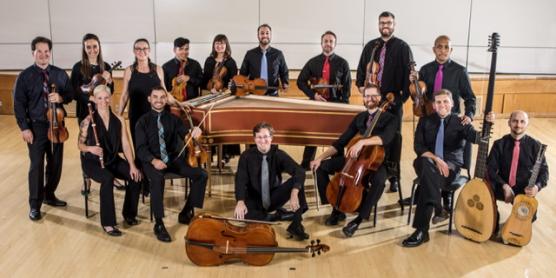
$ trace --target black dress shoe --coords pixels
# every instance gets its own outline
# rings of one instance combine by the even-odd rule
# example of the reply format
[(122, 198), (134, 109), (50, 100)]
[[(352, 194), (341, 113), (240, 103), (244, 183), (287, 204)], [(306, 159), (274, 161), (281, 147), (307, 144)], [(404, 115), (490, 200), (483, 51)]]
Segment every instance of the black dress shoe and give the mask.
[(356, 221), (350, 221), (346, 226), (342, 228), (342, 231), (347, 238), (352, 237), (353, 235), (357, 230), (360, 224), (360, 222)]
[(33, 221), (37, 221), (41, 219), (42, 217), (40, 211), (41, 210), (35, 209), (31, 209), (29, 214), (29, 218)]
[(139, 223), (139, 221), (134, 217), (124, 217), (124, 219), (127, 225), (131, 226), (138, 225)]
[[(411, 197), (406, 197), (408, 198), (405, 198), (400, 201), (397, 202), (400, 204), (406, 206), (410, 206), (411, 202)], [(414, 198), (413, 205), (417, 204), (417, 198)]]
[(171, 238), (165, 227), (163, 223), (159, 223), (161, 224), (155, 224), (153, 230), (158, 240), (159, 240), (163, 242), (171, 242)]
[(402, 242), (403, 247), (416, 247), (420, 245), (425, 242), (429, 242), (429, 237), (428, 232), (419, 230), (416, 230), (416, 231)]
[(399, 189), (399, 183), (397, 179), (391, 179), (390, 181), (390, 185), (389, 192), (397, 192)]
[(102, 227), (103, 229), (108, 235), (113, 236), (121, 236), (122, 234), (122, 232), (114, 226), (110, 226), (113, 228), (110, 231), (106, 230), (106, 229), (104, 226)]
[(309, 239), (309, 235), (306, 233), (302, 224), (298, 222), (293, 222), (288, 226), (287, 230), (290, 234), (292, 239), (293, 238), (296, 240), (301, 241)]
[(283, 208), (278, 208), (275, 214), (276, 221), (292, 221), (295, 215), (295, 213), (291, 211), (289, 211)]
[(345, 213), (334, 210), (333, 211), (330, 216), (326, 219), (325, 224), (327, 226), (331, 226), (338, 225), (338, 222), (341, 221), (345, 220), (346, 216)]
[(193, 218), (194, 217), (194, 213), (193, 210), (189, 209), (185, 209), (181, 211), (178, 216), (178, 222), (182, 224), (189, 224)]
[(67, 206), (67, 202), (66, 202), (55, 197), (50, 198), (46, 199), (42, 202), (48, 205), (53, 206), (62, 207)]

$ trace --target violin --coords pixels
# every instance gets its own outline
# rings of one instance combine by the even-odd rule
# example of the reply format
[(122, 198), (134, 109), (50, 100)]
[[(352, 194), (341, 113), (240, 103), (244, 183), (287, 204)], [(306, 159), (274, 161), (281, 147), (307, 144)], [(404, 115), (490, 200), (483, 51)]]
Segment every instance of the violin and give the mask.
[(225, 77), (228, 71), (223, 62), (221, 63), (217, 63), (217, 65), (214, 70), (212, 78), (208, 81), (207, 85), (207, 89), (210, 91), (213, 89), (221, 93), (224, 88), (223, 78)]
[(185, 250), (188, 257), (194, 264), (201, 266), (213, 266), (220, 265), (230, 260), (239, 260), (248, 265), (261, 266), (265, 265), (271, 262), (275, 253), (309, 253), (314, 257), (330, 250), (329, 246), (321, 244), (319, 240), (311, 241), (311, 245), (309, 245), (304, 248), (296, 248), (278, 247), (275, 230), (267, 222), (252, 220), (241, 220), (242, 224), (241, 226), (233, 224), (229, 221), (241, 221), (234, 219), (202, 214), (195, 217), (189, 226), (185, 239)]
[[(434, 110), (432, 106), (432, 102), (427, 99), (426, 92), (427, 88), (425, 82), (416, 79), (416, 80), (412, 81), (409, 87), (411, 97), (413, 101), (413, 115), (420, 117), (425, 116), (434, 113)], [(415, 71), (416, 62), (411, 61), (409, 65), (411, 72)]]
[(246, 93), (251, 93), (257, 95), (265, 95), (267, 90), (277, 90), (278, 87), (267, 86), (267, 82), (263, 79), (258, 78), (251, 80), (246, 76), (241, 75), (237, 75), (232, 78), (229, 87), (232, 93), (237, 96), (244, 96), (248, 94)]
[(366, 73), (365, 86), (368, 86), (369, 84), (373, 84), (379, 87), (380, 87), (380, 83), (378, 79), (378, 73), (380, 69), (380, 65), (379, 63), (375, 61), (376, 52), (378, 48), (382, 47), (382, 43), (378, 42), (373, 48), (371, 53), (371, 57), (366, 67)]
[[(379, 145), (373, 145), (369, 146), (364, 146), (361, 150), (357, 158), (347, 157), (346, 162), (342, 170), (334, 176), (327, 186), (326, 194), (328, 202), (336, 209), (345, 213), (354, 213), (359, 207), (362, 200), (363, 191), (366, 186), (363, 182), (363, 177), (370, 171), (376, 171), (382, 165), (385, 155), (384, 147)], [(365, 132), (363, 136), (359, 135), (355, 136), (347, 145), (348, 149), (360, 140), (371, 137), (372, 132), (382, 113), (387, 110), (389, 105), (394, 101), (394, 97), (393, 93), (388, 93), (387, 98), (378, 110), (371, 123)]]
[[(82, 85), (80, 88), (83, 93), (89, 94), (89, 96), (92, 96), (94, 88), (99, 85), (107, 85), (107, 80), (103, 77), (102, 73), (98, 73), (92, 76), (90, 83)], [(111, 65), (112, 70), (114, 70), (120, 67), (122, 63), (121, 61), (117, 61), (112, 64)]]
[(209, 156), (207, 148), (200, 143), (202, 136), (196, 139), (192, 137), (192, 132), (194, 125), (190, 113), (188, 112), (182, 107), (183, 111), (185, 114), (191, 127), (190, 132), (185, 139), (187, 150), (188, 148), (187, 161), (188, 165), (195, 168), (208, 162)]
[(329, 84), (329, 81), (325, 79), (321, 78), (311, 78), (310, 80), (311, 86), (310, 84), (310, 88), (315, 94), (319, 94), (322, 97), (326, 99), (330, 99), (330, 90), (328, 89), (341, 89), (343, 86), (340, 84)]
[(185, 68), (187, 64), (187, 60), (183, 61), (181, 61), (179, 66), (178, 75), (172, 79), (172, 89), (171, 94), (177, 101), (181, 102), (186, 100), (187, 98), (186, 85), (187, 82), (178, 83), (177, 80), (178, 77), (185, 74)]
[[(46, 116), (49, 122), (48, 138), (52, 144), (57, 143), (63, 143), (69, 138), (69, 134), (64, 122), (65, 112), (60, 106), (59, 104), (49, 101)], [(56, 93), (56, 85), (51, 83), (51, 93)]]

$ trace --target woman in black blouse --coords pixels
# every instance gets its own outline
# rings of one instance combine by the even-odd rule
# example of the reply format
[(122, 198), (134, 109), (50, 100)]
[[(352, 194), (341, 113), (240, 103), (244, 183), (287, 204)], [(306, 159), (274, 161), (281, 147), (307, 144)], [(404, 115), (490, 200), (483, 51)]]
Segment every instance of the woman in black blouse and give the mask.
[(226, 73), (223, 77), (222, 80), (224, 87), (222, 90), (224, 90), (228, 88), (229, 81), (236, 75), (238, 70), (237, 65), (235, 61), (231, 56), (231, 48), (228, 40), (226, 36), (222, 34), (215, 35), (212, 45), (212, 51), (209, 57), (205, 60), (203, 78), (203, 88), (211, 91), (212, 94), (218, 92), (214, 88), (210, 89), (206, 86), (213, 77), (215, 73), (215, 69), (219, 69), (222, 67), (226, 68)]

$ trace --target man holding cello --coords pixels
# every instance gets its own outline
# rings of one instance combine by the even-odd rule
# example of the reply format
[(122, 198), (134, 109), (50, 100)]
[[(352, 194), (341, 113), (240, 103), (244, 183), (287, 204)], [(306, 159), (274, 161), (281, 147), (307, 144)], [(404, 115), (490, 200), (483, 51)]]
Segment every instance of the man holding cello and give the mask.
[[(310, 59), (305, 65), (298, 76), (297, 85), (309, 98), (317, 101), (345, 103), (349, 103), (351, 84), (351, 75), (349, 65), (345, 59), (334, 53), (336, 42), (336, 35), (331, 31), (326, 31), (321, 37), (321, 41), (322, 53)], [(301, 166), (308, 170), (310, 161), (315, 158), (316, 146), (307, 146), (304, 150)]]
[(197, 140), (202, 132), (199, 127), (192, 127), (188, 130), (181, 119), (170, 113), (166, 107), (168, 97), (165, 89), (159, 86), (153, 88), (148, 99), (151, 106), (151, 111), (140, 118), (136, 127), (136, 154), (142, 163), (144, 172), (149, 181), (151, 196), (151, 205), (155, 219), (154, 232), (159, 240), (165, 242), (170, 242), (171, 238), (163, 223), (164, 211), (163, 204), (164, 182), (164, 173), (171, 172), (191, 179), (191, 187), (187, 201), (178, 216), (178, 221), (183, 224), (189, 224), (194, 215), (194, 207), (202, 208), (207, 180), (207, 173), (199, 167), (192, 167), (186, 164), (185, 154), (180, 154), (179, 144), (191, 130), (191, 136)]
[[(322, 154), (310, 164), (311, 169), (316, 171), (316, 179), (322, 204), (330, 202), (334, 207), (336, 200), (328, 200), (326, 192), (330, 182), (329, 174), (345, 175), (353, 177), (357, 173), (339, 173), (350, 159), (357, 159), (363, 148), (380, 145), (383, 152), (393, 139), (400, 119), (392, 113), (385, 111), (379, 111), (382, 98), (379, 87), (371, 83), (363, 92), (363, 102), (367, 110), (356, 115), (344, 133)], [(376, 161), (379, 165), (375, 171), (366, 171), (361, 185), (365, 187), (362, 193), (360, 206), (358, 210), (358, 216), (342, 229), (345, 236), (350, 237), (355, 233), (363, 219), (368, 219), (372, 208), (379, 200), (384, 190), (385, 182), (387, 177), (386, 168), (381, 161)], [(326, 220), (325, 225), (337, 225), (339, 221), (344, 220), (346, 216), (344, 212), (334, 208), (331, 214)], [(363, 137), (356, 142), (351, 142), (354, 137), (364, 135), (367, 131), (371, 131), (368, 137)], [(344, 155), (344, 148), (349, 145), (347, 152)]]
[[(34, 64), (20, 73), (16, 81), (13, 92), (14, 106), (14, 113), (24, 141), (26, 142), (29, 150), (30, 163), (29, 176), (29, 201), (30, 209), (29, 218), (34, 221), (41, 220), (40, 208), (43, 202), (52, 206), (67, 206), (66, 202), (58, 199), (54, 194), (61, 177), (63, 154), (63, 142), (67, 137), (67, 129), (64, 136), (55, 136), (64, 140), (56, 140), (50, 135), (54, 132), (52, 123), (52, 119), (48, 119), (47, 112), (52, 105), (57, 106), (58, 113), (50, 110), (56, 121), (60, 120), (56, 129), (63, 128), (63, 119), (65, 112), (60, 104), (68, 104), (73, 98), (72, 89), (70, 79), (64, 70), (49, 64), (51, 55), (52, 43), (50, 39), (43, 37), (36, 37), (31, 43), (31, 49), (34, 60)], [(52, 93), (51, 86), (55, 86), (56, 91)], [(44, 164), (45, 154), (47, 165)], [(46, 173), (46, 182), (44, 181)]]

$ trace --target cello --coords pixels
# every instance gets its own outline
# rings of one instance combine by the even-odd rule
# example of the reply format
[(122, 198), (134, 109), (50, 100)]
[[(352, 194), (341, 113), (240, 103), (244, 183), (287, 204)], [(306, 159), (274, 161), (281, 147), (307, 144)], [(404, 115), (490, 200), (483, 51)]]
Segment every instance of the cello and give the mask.
[(496, 224), (497, 207), (492, 187), (487, 180), (487, 161), (489, 146), (489, 142), (492, 124), (486, 120), (488, 113), (492, 111), (494, 89), (496, 70), (497, 48), (499, 44), (499, 37), (498, 33), (493, 33), (490, 38), (489, 52), (492, 52), (492, 55), (488, 87), (486, 104), (485, 108), (483, 126), (480, 139), (475, 170), (475, 177), (464, 185), (458, 197), (455, 208), (454, 215), (455, 225), (458, 232), (464, 237), (476, 242), (483, 242), (488, 240), (494, 232)]
[[(366, 185), (363, 182), (363, 177), (370, 171), (375, 171), (381, 166), (385, 156), (384, 146), (379, 145), (373, 145), (369, 146), (364, 146), (361, 150), (357, 158), (348, 157), (342, 170), (334, 176), (328, 185), (326, 191), (327, 200), (335, 209), (345, 213), (351, 213), (356, 211), (360, 206), (362, 199), (363, 191)], [(358, 135), (351, 139), (347, 146), (348, 149), (360, 140), (370, 138), (375, 127), (381, 115), (394, 100), (393, 93), (388, 93), (387, 98), (377, 111), (370, 125), (362, 136)]]
[(188, 257), (194, 264), (201, 266), (215, 266), (220, 265), (230, 260), (239, 260), (249, 265), (262, 266), (271, 262), (275, 253), (310, 253), (313, 257), (329, 250), (327, 245), (321, 244), (319, 240), (311, 241), (311, 245), (309, 245), (304, 248), (295, 248), (279, 247), (276, 238), (276, 233), (270, 224), (276, 224), (262, 221), (250, 220), (240, 220), (245, 224), (241, 226), (233, 224), (229, 221), (241, 221), (234, 219), (202, 214), (195, 217), (189, 226), (185, 239), (185, 250)]
[[(417, 80), (412, 81), (409, 87), (410, 92), (413, 103), (413, 114), (418, 117), (422, 117), (434, 113), (434, 110), (432, 106), (432, 102), (428, 100), (426, 94), (427, 88), (425, 82), (415, 79)], [(411, 72), (414, 72), (416, 64), (414, 61), (410, 61), (409, 66)]]
[(241, 75), (237, 75), (232, 78), (229, 85), (230, 90), (234, 95), (239, 96), (244, 96), (248, 93), (252, 93), (256, 95), (265, 95), (267, 90), (277, 90), (278, 87), (267, 86), (267, 82), (263, 79), (257, 78), (251, 80), (246, 76)]

